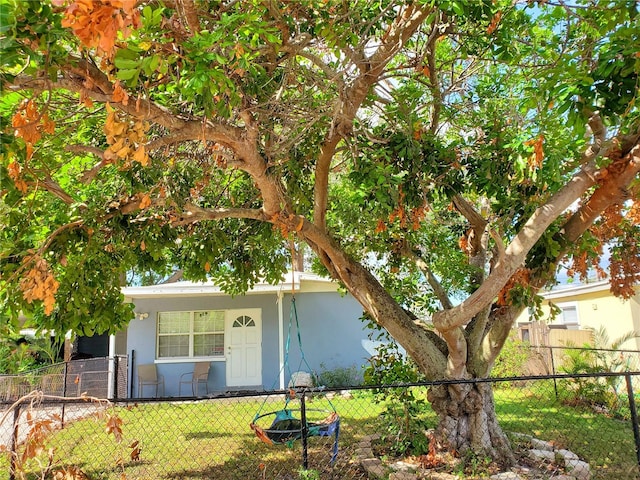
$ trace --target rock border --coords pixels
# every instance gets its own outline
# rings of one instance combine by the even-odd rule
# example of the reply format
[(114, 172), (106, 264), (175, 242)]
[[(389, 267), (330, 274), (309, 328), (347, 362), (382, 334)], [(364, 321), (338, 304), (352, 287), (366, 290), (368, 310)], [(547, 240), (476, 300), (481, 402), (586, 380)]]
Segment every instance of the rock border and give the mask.
[[(568, 473), (553, 474), (549, 475), (549, 471), (541, 473), (527, 467), (517, 466), (508, 471), (503, 472), (490, 476), (488, 480), (591, 480), (591, 469), (588, 463), (579, 459), (577, 455), (571, 451), (564, 449), (558, 449), (550, 442), (540, 440), (530, 435), (511, 432), (511, 436), (527, 444), (530, 448), (526, 451), (528, 458), (541, 464), (556, 465)], [(355, 454), (359, 463), (365, 471), (369, 479), (383, 480), (387, 478), (391, 480), (418, 480), (419, 476), (414, 466), (401, 461), (394, 464), (385, 465), (373, 452), (372, 443), (381, 438), (380, 433), (364, 436), (356, 446)], [(458, 476), (452, 474), (432, 471), (428, 471), (428, 478), (432, 480), (459, 480)]]

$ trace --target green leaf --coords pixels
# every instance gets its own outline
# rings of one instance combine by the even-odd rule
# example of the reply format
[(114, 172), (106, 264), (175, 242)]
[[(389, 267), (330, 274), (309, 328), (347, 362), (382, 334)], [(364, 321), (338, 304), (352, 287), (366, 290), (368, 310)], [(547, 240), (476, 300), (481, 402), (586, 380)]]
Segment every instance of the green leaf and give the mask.
[(16, 24), (16, 20), (13, 11), (8, 3), (0, 3), (0, 34), (5, 35), (9, 32), (15, 30)]
[(451, 8), (457, 15), (462, 16), (466, 13), (465, 12), (461, 2), (457, 1), (452, 1), (450, 5)]
[(118, 69), (127, 70), (136, 69), (140, 68), (142, 62), (138, 59), (134, 60), (121, 57), (115, 57), (115, 64)]
[(121, 80), (125, 80), (128, 81), (134, 79), (138, 76), (140, 70), (136, 69), (132, 69), (130, 70), (118, 70), (116, 74), (117, 78)]

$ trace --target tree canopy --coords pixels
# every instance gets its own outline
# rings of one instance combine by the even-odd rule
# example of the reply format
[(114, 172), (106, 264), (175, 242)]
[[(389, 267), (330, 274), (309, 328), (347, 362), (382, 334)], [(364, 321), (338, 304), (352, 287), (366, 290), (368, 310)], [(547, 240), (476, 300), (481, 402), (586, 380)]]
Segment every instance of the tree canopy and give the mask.
[[(260, 278), (277, 282), (291, 261), (291, 244), (309, 246), (318, 268), (342, 283), (371, 318), (402, 343), (428, 377), (486, 375), (518, 312), (536, 303), (536, 291), (553, 282), (557, 267), (564, 263), (573, 275), (586, 275), (591, 268), (610, 276), (613, 293), (628, 298), (640, 278), (640, 118), (637, 103), (640, 47), (636, 1), (560, 0), (555, 1), (355, 0), (244, 1), (196, 0), (3, 0), (0, 4), (1, 91), (0, 250), (2, 312), (15, 319), (22, 311), (33, 315), (40, 327), (89, 333), (116, 330), (131, 318), (131, 307), (122, 303), (121, 287), (128, 273), (166, 275), (177, 265), (189, 279), (213, 279), (234, 294), (244, 291)], [(598, 264), (605, 247), (610, 254), (609, 273)], [(432, 318), (433, 327), (416, 320)]]
[[(166, 276), (177, 266), (187, 279), (212, 279), (232, 293), (243, 292), (259, 279), (277, 282), (292, 260), (291, 250), (305, 245), (313, 252), (316, 267), (337, 280), (361, 303), (367, 315), (402, 345), (428, 379), (486, 377), (516, 318), (526, 306), (536, 313), (537, 291), (553, 282), (559, 265), (575, 275), (609, 275), (613, 294), (630, 298), (640, 277), (640, 111), (637, 104), (640, 49), (638, 6), (634, 0), (485, 0), (477, 1), (443, 0), (138, 0), (1, 0), (0, 5), (0, 215), (0, 300), (4, 316), (32, 315), (40, 328), (88, 333), (117, 330), (133, 316), (120, 291), (129, 274)], [(441, 418), (440, 436), (458, 450), (472, 444), (509, 463), (509, 450), (493, 414), (490, 393), (484, 387), (433, 388), (429, 397)], [(606, 272), (599, 261), (605, 250), (610, 257)]]

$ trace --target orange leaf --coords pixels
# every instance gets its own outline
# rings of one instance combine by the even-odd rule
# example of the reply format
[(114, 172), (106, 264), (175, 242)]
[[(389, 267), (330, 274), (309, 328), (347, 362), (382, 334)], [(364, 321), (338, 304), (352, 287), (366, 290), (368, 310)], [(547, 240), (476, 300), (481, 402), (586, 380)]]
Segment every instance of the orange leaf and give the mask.
[(122, 87), (119, 81), (117, 81), (114, 86), (114, 90), (112, 96), (112, 100), (115, 102), (119, 102), (124, 105), (128, 105), (129, 96), (125, 90)]
[(47, 114), (44, 114), (42, 118), (43, 129), (47, 134), (51, 134), (55, 133), (55, 122), (49, 118)]
[(21, 104), (19, 110), (12, 118), (12, 125), (15, 129), (14, 134), (15, 136), (24, 140), (27, 145), (34, 144), (42, 137), (39, 129), (40, 117), (36, 104), (33, 100), (29, 100), (25, 103)]
[(141, 146), (137, 148), (133, 156), (133, 160), (138, 162), (139, 163), (143, 166), (147, 166), (149, 162), (149, 159), (146, 153), (144, 145), (141, 145)]
[[(12, 120), (12, 126), (15, 128), (19, 128), (25, 125), (26, 121), (24, 116), (22, 112), (17, 112), (13, 115)], [(18, 133), (16, 133), (16, 136), (18, 136)]]
[(19, 286), (23, 294), (23, 298), (29, 303), (38, 300), (42, 301), (46, 315), (51, 315), (55, 306), (55, 296), (59, 287), (59, 283), (54, 277), (46, 261), (47, 260), (37, 257), (29, 257), (25, 258), (25, 263), (32, 262), (32, 267), (21, 280)]
[(27, 183), (23, 180), (19, 179), (21, 180), (18, 180), (14, 181), (15, 187), (16, 185), (17, 190), (24, 194), (27, 193), (28, 189), (28, 187)]
[(124, 38), (128, 37), (131, 27), (136, 28), (140, 25), (139, 11), (135, 9), (135, 1), (131, 0), (120, 1), (116, 0), (75, 0), (66, 9), (62, 21), (63, 27), (72, 29), (74, 33), (87, 48), (97, 48), (100, 53), (105, 53), (107, 57), (112, 57), (115, 51), (115, 43), (119, 33)]
[(140, 209), (144, 209), (148, 207), (152, 204), (152, 202), (148, 194), (142, 194), (142, 195), (139, 206)]
[(11, 161), (8, 165), (7, 168), (9, 177), (14, 181), (20, 178), (21, 168), (20, 164), (15, 161)]
[(116, 156), (120, 158), (124, 158), (128, 156), (130, 152), (131, 148), (129, 145), (124, 145), (116, 151)]
[(26, 182), (22, 179), (21, 174), (22, 169), (20, 165), (16, 161), (11, 161), (7, 167), (8, 172), (8, 176), (13, 180), (16, 187), (21, 193), (26, 193), (28, 188)]
[(113, 434), (117, 442), (120, 442), (122, 439), (122, 419), (116, 415), (112, 415), (108, 414), (107, 417), (107, 422), (105, 430), (107, 434)]
[(85, 104), (83, 105), (87, 108), (92, 108), (94, 104), (92, 99), (88, 96), (88, 92), (87, 91), (83, 89), (80, 94), (80, 103)]
[(130, 457), (131, 461), (140, 461), (140, 458), (141, 450), (137, 445), (135, 448), (134, 446), (132, 450), (130, 453)]
[(469, 243), (467, 238), (466, 235), (461, 235), (463, 236), (460, 236), (458, 241), (459, 247), (463, 252), (467, 253), (469, 248)]
[(529, 158), (528, 164), (533, 168), (540, 168), (542, 165), (544, 157), (544, 152), (543, 145), (544, 141), (544, 137), (541, 133), (537, 138), (524, 142), (524, 146), (533, 146), (534, 150), (533, 154)]
[(487, 29), (487, 34), (490, 35), (496, 30), (498, 26), (502, 16), (502, 11), (498, 11), (493, 17)]

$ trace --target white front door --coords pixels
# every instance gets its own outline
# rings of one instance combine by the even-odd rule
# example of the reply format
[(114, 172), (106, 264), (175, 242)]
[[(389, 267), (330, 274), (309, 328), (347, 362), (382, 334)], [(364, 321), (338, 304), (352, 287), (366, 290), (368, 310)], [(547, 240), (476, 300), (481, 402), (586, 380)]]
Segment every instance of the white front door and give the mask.
[(243, 309), (241, 310), (230, 310), (226, 312), (225, 323), (226, 379), (227, 386), (235, 387), (242, 386), (257, 386), (262, 385), (261, 342), (261, 309)]

